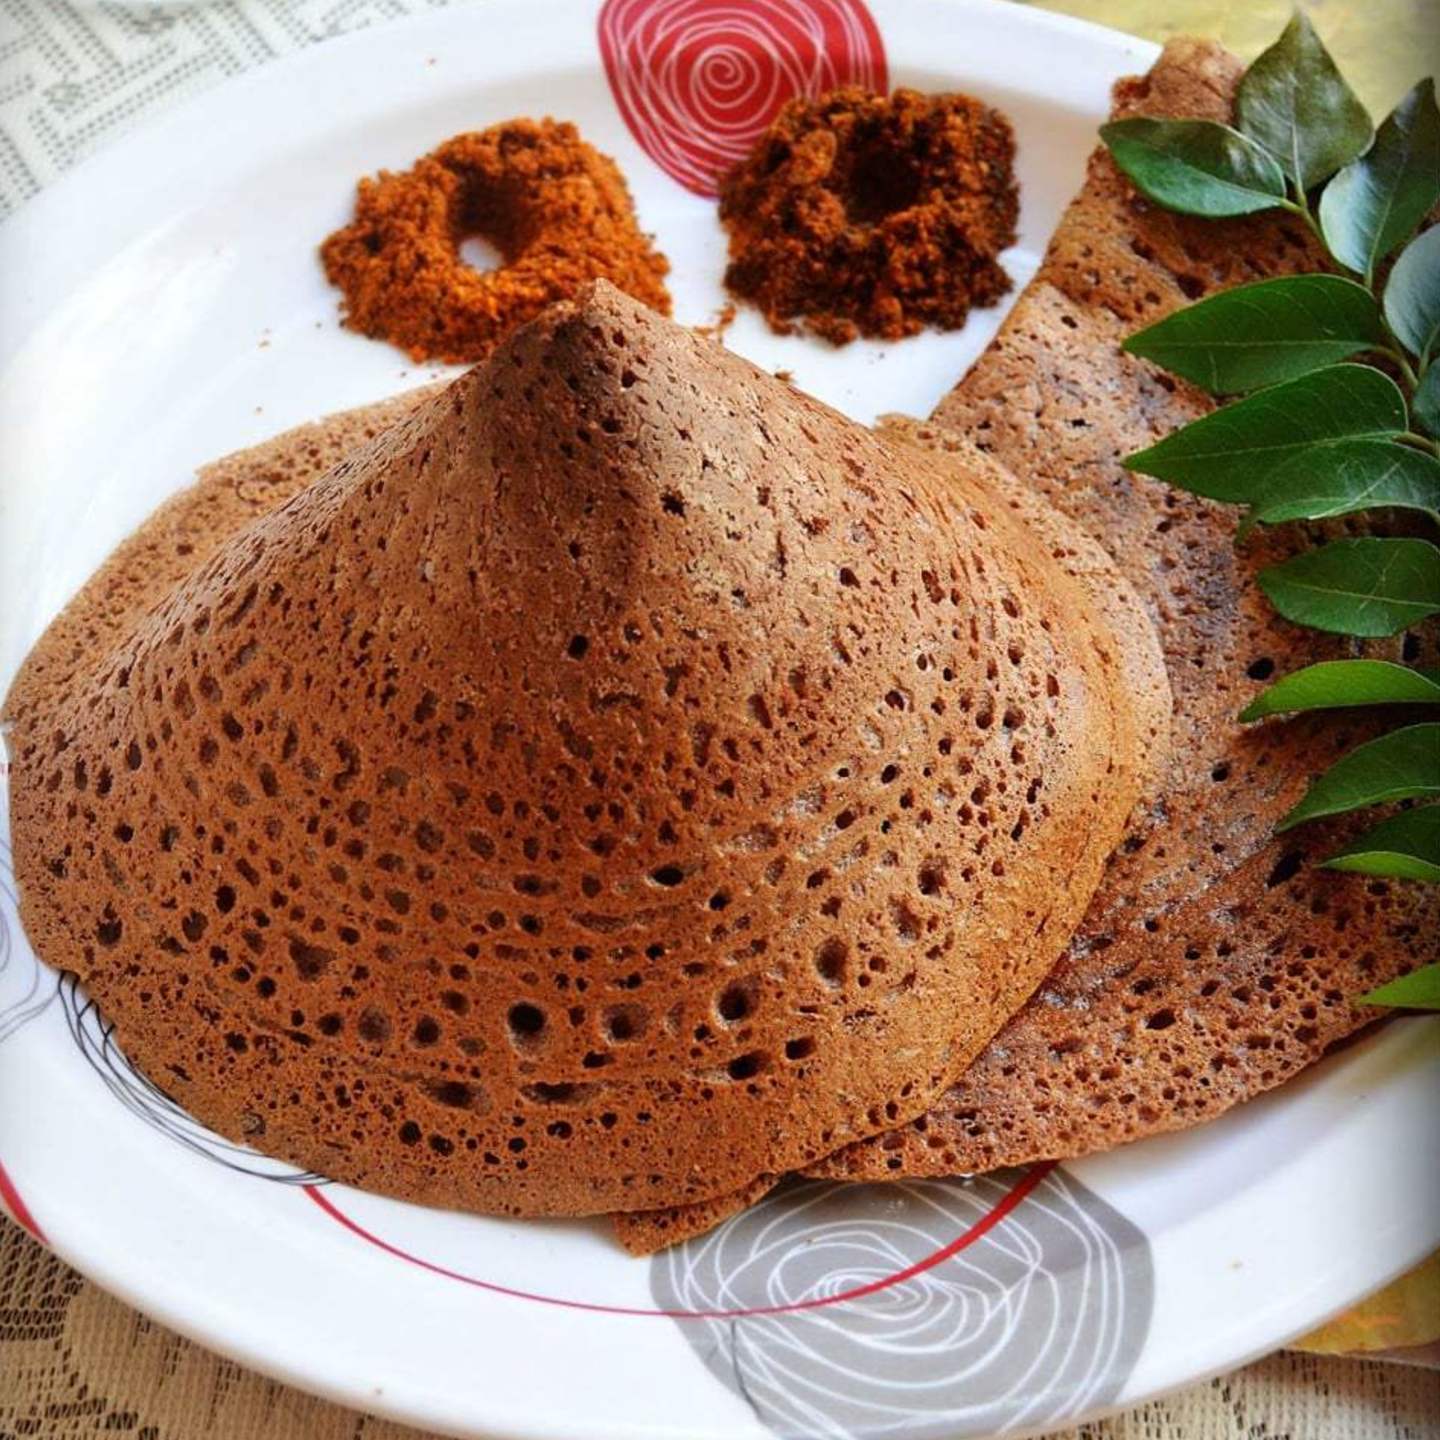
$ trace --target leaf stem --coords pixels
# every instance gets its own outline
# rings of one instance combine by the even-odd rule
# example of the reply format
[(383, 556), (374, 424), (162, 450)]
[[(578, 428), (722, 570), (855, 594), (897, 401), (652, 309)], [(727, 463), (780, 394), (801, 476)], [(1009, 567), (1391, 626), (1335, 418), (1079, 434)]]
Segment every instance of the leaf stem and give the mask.
[[(1283, 199), (1278, 202), (1281, 207), (1301, 218), (1319, 243), (1325, 255), (1338, 264), (1328, 244), (1316, 217), (1311, 209), (1303, 192), (1294, 199)], [(1372, 288), (1367, 277), (1366, 288)]]
[(1378, 352), (1383, 354), (1393, 361), (1400, 371), (1403, 379), (1412, 396), (1419, 386), (1419, 376), (1402, 349), (1395, 345), (1386, 344), (1377, 348)]
[(1422, 449), (1432, 454), (1440, 456), (1440, 442), (1413, 431), (1406, 431), (1395, 437), (1398, 441)]

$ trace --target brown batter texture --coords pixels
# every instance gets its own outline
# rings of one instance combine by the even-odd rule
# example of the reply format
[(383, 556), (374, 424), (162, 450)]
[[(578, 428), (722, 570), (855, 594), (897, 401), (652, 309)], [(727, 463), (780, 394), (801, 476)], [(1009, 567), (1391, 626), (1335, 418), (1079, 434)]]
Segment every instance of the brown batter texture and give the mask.
[(603, 285), (527, 327), (449, 388), (299, 431), (211, 468), (119, 551), (45, 635), (9, 694), (15, 856), (25, 926), (43, 959), (80, 974), (133, 1061), (206, 1124), (300, 1164), (379, 1191), (487, 1212), (573, 1214), (709, 1200), (922, 1113), (1041, 979), (1078, 920), (1142, 787), (1165, 684), (1154, 640), (1113, 633), (1051, 546), (1017, 523), (984, 465), (887, 442)]
[[(1213, 408), (1202, 393), (1119, 351), (1123, 337), (1204, 293), (1270, 276), (1324, 267), (1319, 251), (1289, 216), (1210, 222), (1159, 211), (1137, 196), (1100, 149), (1041, 266), (992, 345), (936, 412), (936, 421), (963, 433), (1110, 549), (1161, 631), (1175, 703), (1173, 760), (1149, 818), (1126, 839), (1067, 952), (1043, 986), (935, 1108), (912, 1124), (834, 1155), (812, 1172), (852, 1178), (963, 1173), (1043, 1158), (1075, 1156), (1200, 1122), (1291, 1077), (1380, 1013), (1353, 1001), (1375, 985), (1440, 956), (1440, 891), (1418, 885), (1321, 871), (1312, 863), (1375, 820), (1373, 814), (1275, 836), (1273, 828), (1318, 772), (1374, 729), (1372, 722), (1343, 714), (1238, 725), (1236, 715), (1273, 675), (1350, 652), (1347, 642), (1288, 624), (1272, 611), (1254, 581), (1254, 571), (1312, 540), (1293, 528), (1256, 535), (1237, 549), (1234, 512), (1122, 468), (1121, 458)], [(1114, 114), (1228, 119), (1242, 64), (1212, 42), (1174, 40), (1149, 75), (1118, 86)], [(1434, 665), (1440, 651), (1433, 623), (1403, 642), (1408, 657)]]
[[(1135, 590), (1123, 580), (1108, 553), (1065, 516), (963, 439), (900, 417), (891, 417), (883, 426), (883, 434), (900, 444), (918, 445), (952, 459), (958, 478), (979, 471), (1004, 505), (1045, 547), (1082, 590), (1088, 613), (1099, 616), (1121, 646), (1120, 667), (1129, 678), (1136, 707), (1137, 744), (1128, 757), (1115, 756), (1125, 771), (1122, 784), (1137, 788), (1140, 796), (1131, 824), (1139, 824), (1152, 807), (1170, 760), (1172, 699), (1151, 626)], [(761, 1198), (781, 1177), (767, 1174), (756, 1179), (742, 1191), (697, 1205), (675, 1206), (617, 1214), (613, 1217), (617, 1236), (630, 1252), (645, 1255), (706, 1231)]]

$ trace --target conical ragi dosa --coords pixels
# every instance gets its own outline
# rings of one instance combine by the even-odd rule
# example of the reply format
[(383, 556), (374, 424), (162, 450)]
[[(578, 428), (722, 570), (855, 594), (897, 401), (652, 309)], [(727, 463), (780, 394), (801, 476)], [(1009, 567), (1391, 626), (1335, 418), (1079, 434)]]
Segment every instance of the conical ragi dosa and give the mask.
[(1166, 681), (1153, 635), (1111, 631), (1110, 617), (1139, 604), (1111, 570), (1118, 606), (1092, 605), (1083, 562), (1018, 521), (986, 468), (879, 438), (602, 285), (519, 332), (485, 364), (441, 391), (300, 431), (214, 467), (117, 552), (43, 637), (7, 698), (15, 853), (24, 924), (42, 958), (79, 975), (139, 1067), (209, 1126), (324, 1174), (413, 1199), (512, 1214), (573, 1214), (709, 1200), (916, 1116), (932, 1103), (1045, 974), (1081, 916), (1155, 760)]
[[(1338, 714), (1239, 726), (1236, 715), (1269, 679), (1314, 661), (1351, 654), (1349, 642), (1291, 625), (1274, 613), (1253, 579), (1259, 569), (1312, 542), (1292, 526), (1234, 543), (1236, 512), (1122, 468), (1121, 459), (1213, 408), (1201, 392), (1121, 353), (1122, 339), (1199, 295), (1260, 278), (1324, 268), (1319, 249), (1293, 217), (1275, 213), (1222, 223), (1159, 211), (1137, 196), (1102, 149), (1091, 158), (1086, 185), (1063, 218), (1040, 270), (974, 368), (936, 410), (935, 421), (969, 438), (1110, 548), (1160, 629), (1175, 699), (1174, 749), (1160, 800), (1122, 845), (1072, 944), (1034, 999), (1005, 1027), (940, 1104), (911, 1125), (838, 1153), (812, 1172), (856, 1178), (972, 1172), (1036, 1159), (1074, 1156), (1202, 1121), (1291, 1077), (1378, 1014), (1354, 1001), (1374, 986), (1440, 956), (1440, 892), (1433, 887), (1319, 870), (1312, 864), (1374, 821), (1363, 815), (1276, 836), (1274, 827), (1319, 772), (1372, 731), (1371, 722)], [(1172, 41), (1149, 75), (1118, 85), (1114, 113), (1229, 120), (1242, 63), (1210, 41)], [(1414, 631), (1391, 651), (1430, 665), (1440, 660), (1440, 635), (1433, 623)]]
[[(1292, 532), (1258, 532), (1237, 550), (1234, 512), (1122, 468), (1121, 459), (1213, 408), (1203, 393), (1121, 352), (1124, 337), (1205, 293), (1272, 276), (1325, 268), (1322, 253), (1294, 218), (1279, 213), (1215, 222), (1159, 210), (1134, 193), (1102, 147), (1091, 156), (1085, 185), (1062, 219), (1041, 267), (986, 352), (935, 412), (935, 426), (893, 425), (890, 432), (943, 452), (978, 446), (1114, 554), (1162, 635), (1176, 707), (1171, 760), (1158, 797), (1124, 842), (1072, 943), (1034, 998), (1006, 1025), (938, 1105), (910, 1124), (838, 1151), (806, 1173), (861, 1180), (970, 1173), (1027, 1161), (1077, 1156), (1203, 1121), (1293, 1076), (1378, 1013), (1353, 1001), (1376, 984), (1440, 956), (1440, 894), (1433, 888), (1321, 871), (1311, 866), (1374, 817), (1316, 825), (1277, 837), (1273, 828), (1320, 770), (1372, 731), (1366, 722), (1334, 715), (1239, 726), (1237, 714), (1268, 680), (1313, 661), (1350, 654), (1347, 642), (1290, 625), (1273, 613), (1253, 574), (1308, 541)], [(1113, 113), (1229, 120), (1242, 63), (1215, 43), (1184, 38), (1170, 43), (1149, 74), (1119, 83)], [(641, 1253), (705, 1230), (755, 1196), (720, 1204), (617, 1218), (626, 1247)], [(1440, 662), (1440, 638), (1433, 623), (1405, 637), (1407, 659)]]

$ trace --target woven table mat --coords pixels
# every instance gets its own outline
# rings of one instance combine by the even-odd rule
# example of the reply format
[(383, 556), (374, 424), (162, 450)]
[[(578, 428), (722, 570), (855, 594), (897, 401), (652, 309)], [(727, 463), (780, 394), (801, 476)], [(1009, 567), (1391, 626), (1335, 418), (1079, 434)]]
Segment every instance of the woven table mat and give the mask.
[[(351, 1412), (256, 1375), (181, 1338), (91, 1285), (8, 1221), (0, 1221), (0, 1440), (66, 1440), (113, 1435), (143, 1440), (417, 1440), (421, 1431)], [(1431, 1440), (1440, 1435), (1440, 1373), (1410, 1365), (1284, 1353), (1117, 1417), (1065, 1432), (1063, 1440)]]
[[(256, 1375), (171, 1333), (90, 1284), (4, 1219), (0, 1219), (0, 1440), (62, 1440), (110, 1434), (153, 1440), (401, 1440), (421, 1432), (342, 1409)], [(185, 97), (286, 53), (357, 28), (468, 0), (209, 0), (204, 5), (0, 0), (0, 216), (10, 213), (85, 155)], [(1068, 1440), (1431, 1440), (1440, 1437), (1440, 1371), (1324, 1354), (1284, 1353), (1119, 1417), (1064, 1433)], [(1416, 77), (1440, 69), (1440, 0), (1310, 0), (1308, 7), (1368, 105), (1381, 114)], [(1290, 0), (1047, 0), (1046, 6), (1158, 39), (1186, 31), (1214, 35), (1248, 56), (1279, 31)], [(1440, 1338), (1440, 1265), (1428, 1268), (1312, 1338), (1319, 1351)]]

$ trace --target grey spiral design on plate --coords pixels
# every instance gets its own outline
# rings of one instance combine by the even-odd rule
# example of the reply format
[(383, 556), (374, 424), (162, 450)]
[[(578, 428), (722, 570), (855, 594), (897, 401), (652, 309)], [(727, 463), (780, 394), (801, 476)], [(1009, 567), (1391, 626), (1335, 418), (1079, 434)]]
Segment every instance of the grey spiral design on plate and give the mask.
[(67, 972), (60, 977), (59, 992), (61, 1007), (70, 1035), (78, 1050), (116, 1101), (139, 1119), (186, 1148), (233, 1171), (286, 1184), (311, 1185), (326, 1183), (324, 1178), (226, 1139), (202, 1126), (173, 1099), (133, 1066), (115, 1042), (113, 1027), (106, 1023), (94, 1003), (86, 996), (76, 976)]
[(116, 1043), (113, 1032), (73, 974), (56, 972), (40, 961), (20, 929), (12, 855), (6, 837), (0, 833), (0, 1044), (58, 1001), (72, 1042), (113, 1098), (138, 1119), (195, 1153), (240, 1173), (288, 1184), (309, 1185), (326, 1183), (323, 1178), (227, 1140), (202, 1126), (169, 1096), (133, 1066)]
[(18, 922), (18, 897), (14, 881), (12, 857), (7, 835), (0, 825), (0, 1043), (42, 1013), (56, 998), (58, 976), (41, 964), (21, 932)]
[[(681, 1330), (713, 1373), (748, 1402), (760, 1420), (781, 1437), (856, 1437), (903, 1435), (905, 1440), (950, 1439), (1045, 1427), (1116, 1400), (1143, 1345), (1152, 1307), (1153, 1273), (1148, 1243), (1137, 1227), (1072, 1178), (1054, 1169), (993, 1228), (935, 1266), (856, 1299), (783, 1313), (680, 1320)], [(709, 1234), (654, 1257), (651, 1278), (654, 1297), (668, 1311), (731, 1311), (794, 1305), (878, 1283), (928, 1259), (985, 1218), (1013, 1190), (1024, 1172), (1008, 1171), (969, 1180), (850, 1185), (813, 1182), (786, 1186)]]

